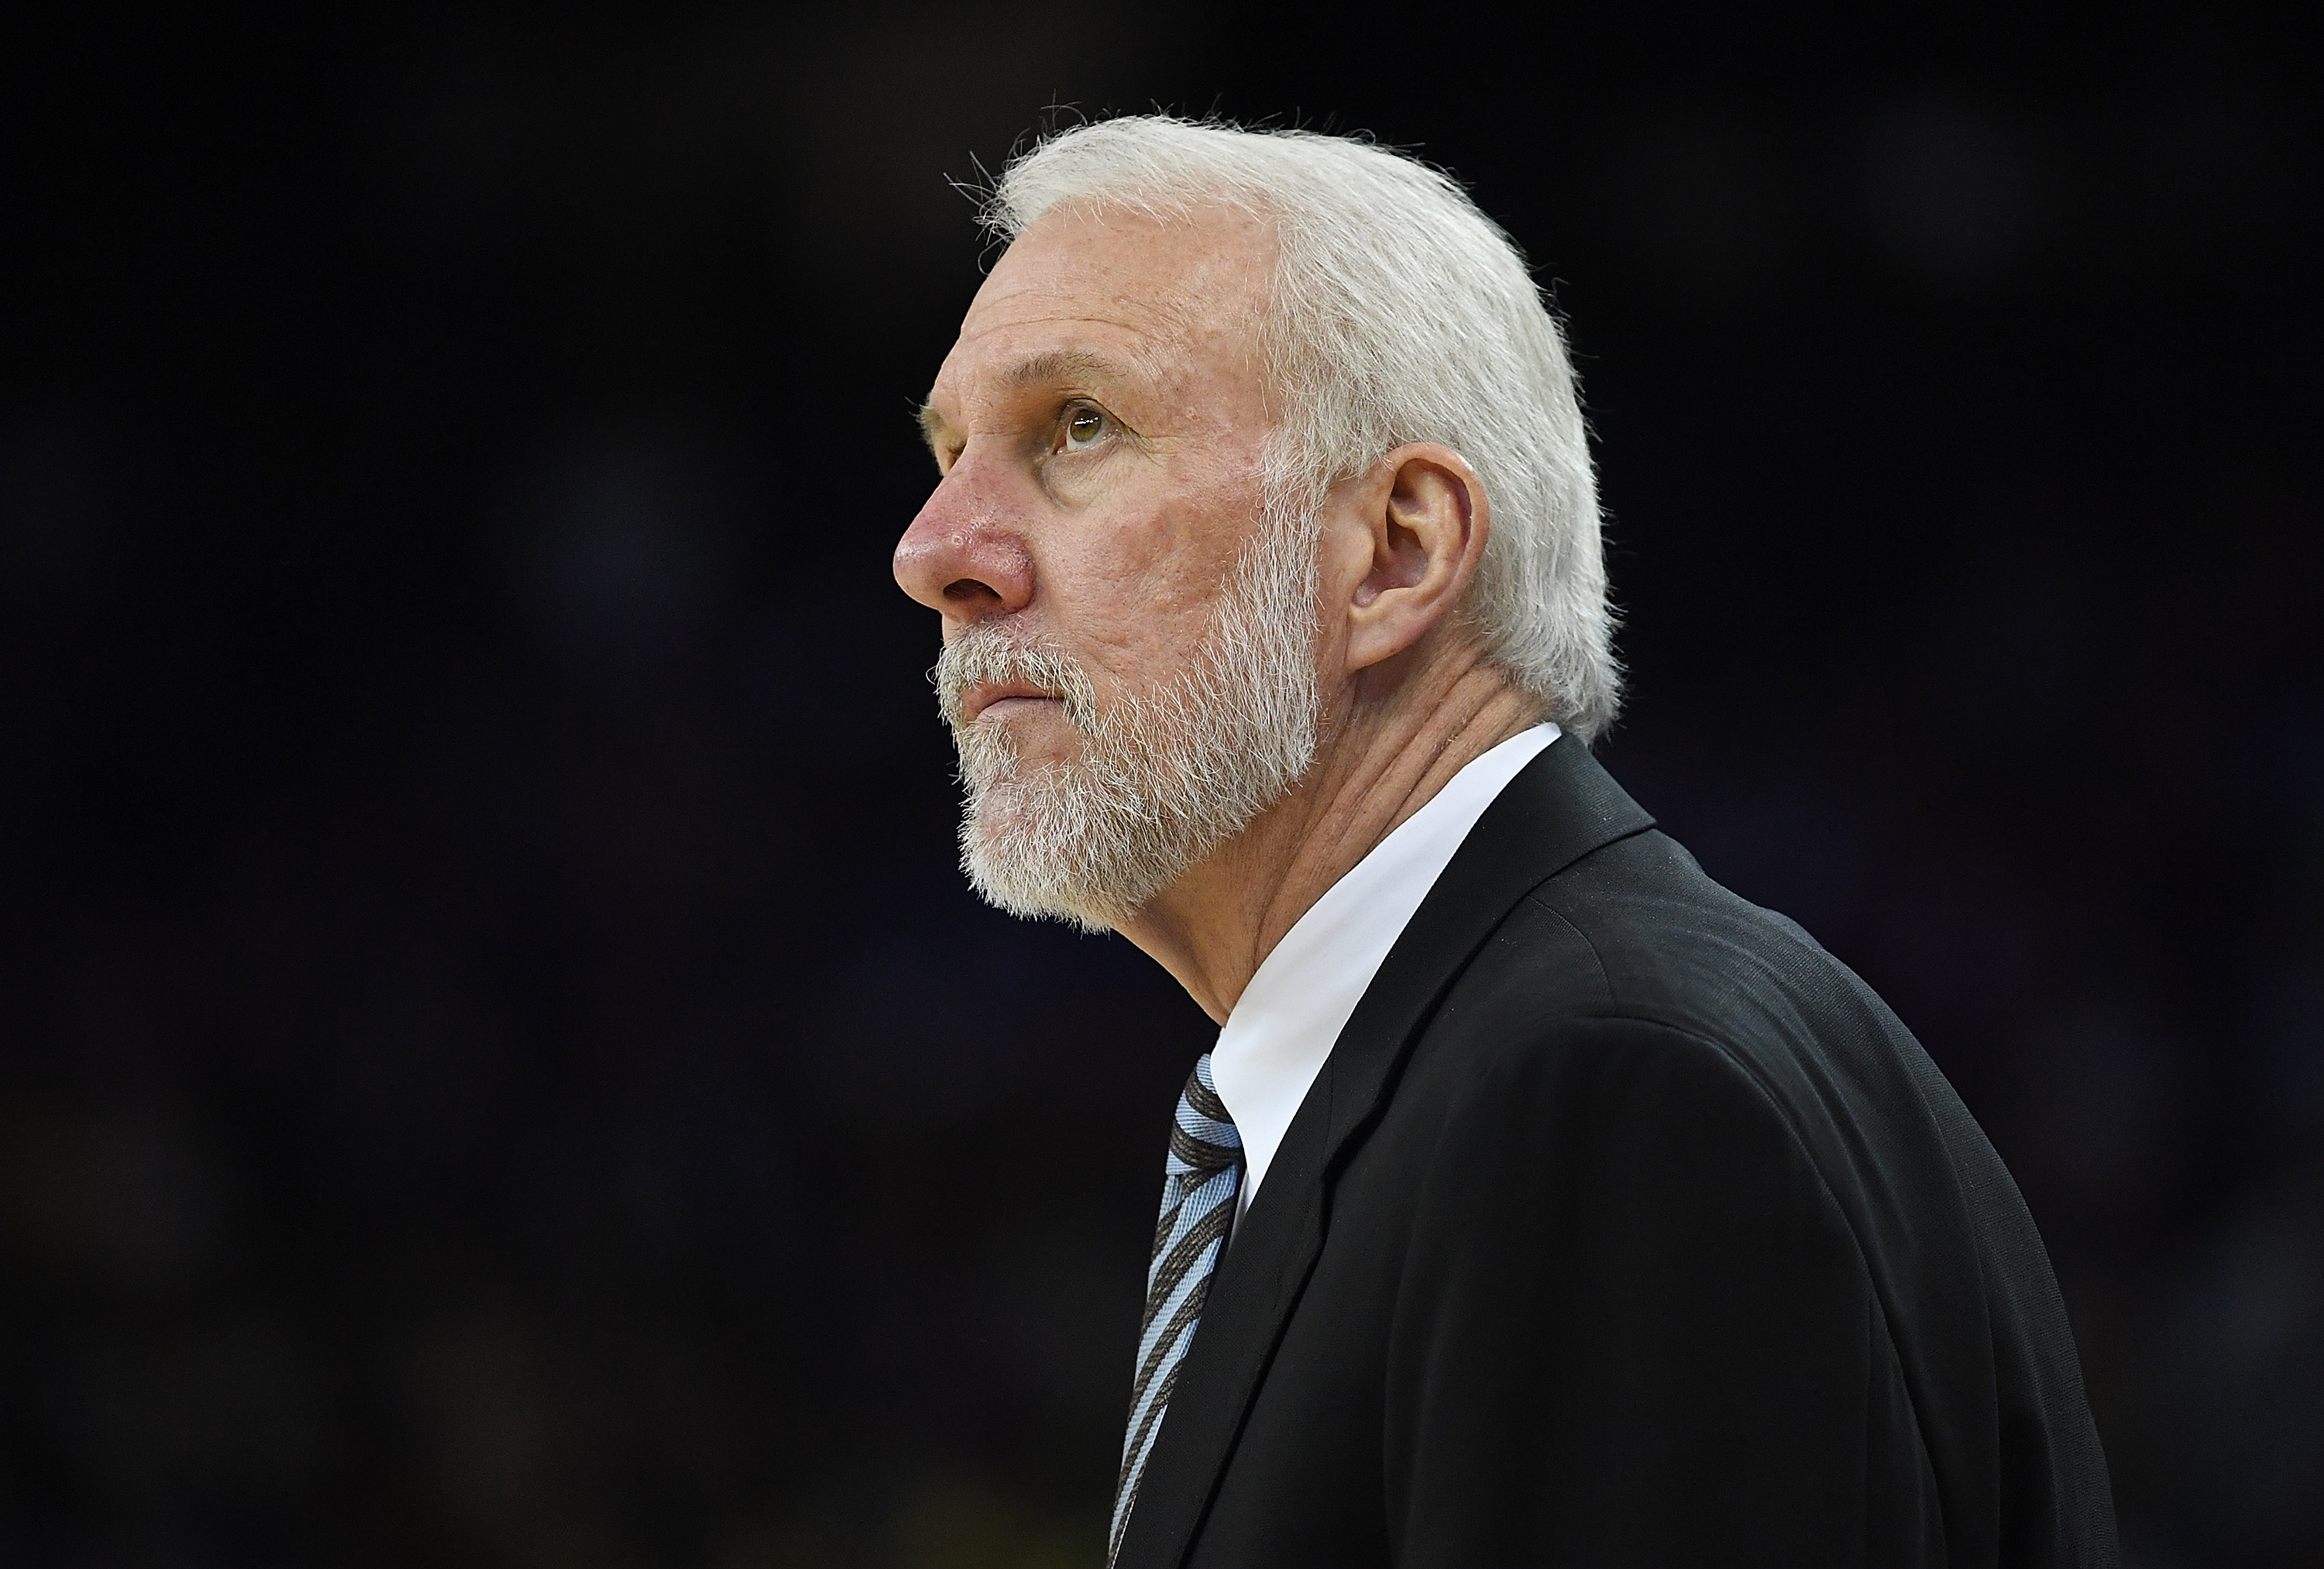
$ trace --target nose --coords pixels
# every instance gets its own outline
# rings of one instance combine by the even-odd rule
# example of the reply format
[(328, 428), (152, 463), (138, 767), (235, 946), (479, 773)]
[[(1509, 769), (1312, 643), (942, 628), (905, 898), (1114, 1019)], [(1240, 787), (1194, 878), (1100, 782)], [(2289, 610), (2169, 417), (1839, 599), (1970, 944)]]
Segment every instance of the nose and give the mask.
[(939, 612), (948, 623), (969, 623), (1015, 612), (1030, 601), (1033, 582), (1030, 553), (1006, 503), (999, 479), (972, 449), (960, 455), (904, 533), (894, 552), (892, 566), (897, 583), (916, 601)]

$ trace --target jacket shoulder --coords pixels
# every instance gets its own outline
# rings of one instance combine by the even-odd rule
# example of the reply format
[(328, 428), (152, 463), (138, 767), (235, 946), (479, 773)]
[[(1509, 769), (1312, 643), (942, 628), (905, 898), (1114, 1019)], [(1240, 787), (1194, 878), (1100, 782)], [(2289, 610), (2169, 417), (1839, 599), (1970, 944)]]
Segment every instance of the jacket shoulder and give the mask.
[(1734, 1161), (1801, 1163), (1844, 1221), (1898, 1353), (1939, 1477), (1961, 1492), (1947, 1523), (1963, 1540), (2025, 1562), (2105, 1562), (2112, 1554), (2107, 1481), (2057, 1288), (2034, 1223), (1998, 1155), (1916, 1039), (1870, 988), (1795, 924), (1720, 887), (1670, 837), (1650, 829), (1600, 845), (1519, 897), (1451, 985), (1416, 1044), (1406, 1078), (1423, 1120), (1451, 1117), (1486, 1084), (1537, 1086), (1526, 1099), (1541, 1126), (1573, 1129), (1610, 1121), (1652, 1140), (1659, 1119), (1695, 1109), (1691, 1135), (1727, 1145)]
[(1625, 1018), (1711, 1043), (1759, 1066), (1825, 1042), (1836, 1029), (1909, 1041), (1903, 1026), (1858, 978), (1789, 918), (1748, 902), (1711, 880), (1681, 845), (1659, 831), (1648, 830), (1605, 845), (1530, 890), (1499, 923), (1446, 1000), (1452, 1017), (1486, 1008), (1497, 1015), (1502, 1038), (1537, 1037), (1562, 1018)]

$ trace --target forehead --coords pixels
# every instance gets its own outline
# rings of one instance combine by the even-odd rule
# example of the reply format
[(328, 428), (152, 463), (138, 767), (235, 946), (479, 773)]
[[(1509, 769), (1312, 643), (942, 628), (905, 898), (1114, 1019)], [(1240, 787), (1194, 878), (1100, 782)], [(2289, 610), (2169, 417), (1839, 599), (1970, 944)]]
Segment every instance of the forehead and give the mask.
[(1271, 231), (1256, 217), (1226, 209), (1205, 209), (1187, 218), (1159, 221), (1131, 214), (1073, 212), (1048, 215), (1029, 227), (1010, 245), (976, 295), (933, 391), (937, 405), (1019, 383), (1028, 364), (1067, 364), (1084, 370), (1109, 366), (1156, 382), (1198, 374), (1256, 374), (1258, 323), (1272, 273), (1276, 245)]

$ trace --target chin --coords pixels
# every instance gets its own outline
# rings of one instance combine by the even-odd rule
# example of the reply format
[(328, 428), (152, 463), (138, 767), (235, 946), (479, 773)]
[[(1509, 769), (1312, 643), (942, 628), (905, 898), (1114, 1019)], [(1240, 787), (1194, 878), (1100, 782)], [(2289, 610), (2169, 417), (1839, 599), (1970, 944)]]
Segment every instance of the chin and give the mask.
[(1039, 793), (1017, 781), (995, 785), (983, 793), (970, 831), (976, 844), (988, 854), (1001, 853), (1037, 825), (1041, 802)]
[(1083, 744), (1079, 734), (1056, 710), (1056, 705), (1045, 705), (1044, 709), (1019, 708), (1008, 713), (980, 716), (977, 725), (994, 726), (1022, 771), (1028, 772), (1071, 764), (1079, 758)]

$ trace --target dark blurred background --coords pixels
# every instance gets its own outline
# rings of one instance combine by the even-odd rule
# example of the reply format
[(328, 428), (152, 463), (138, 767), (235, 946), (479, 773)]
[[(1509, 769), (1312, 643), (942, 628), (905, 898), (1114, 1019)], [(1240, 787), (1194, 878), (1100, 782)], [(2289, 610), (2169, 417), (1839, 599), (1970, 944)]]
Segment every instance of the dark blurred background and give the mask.
[[(2319, 702), (2318, 106), (2307, 23), (2192, 4), (1879, 12), (1877, 20), (1577, 5), (1504, 27), (1488, 12), (952, 5), (636, 21), (368, 19), (321, 6), (244, 21), (14, 22), (0, 55), (5, 333), (0, 401), (0, 1561), (23, 1565), (1095, 1565), (1117, 1449), (1164, 1125), (1207, 1021), (1136, 951), (984, 910), (954, 870), (949, 749), (924, 679), (936, 629), (889, 581), (887, 554), (932, 481), (910, 417), (979, 279), (981, 242), (955, 190), (1051, 111), (1166, 106), (1370, 132), (1454, 168), (1528, 250), (1570, 319), (1597, 431), (1636, 696), (1602, 756), (1720, 878), (1800, 919), (1888, 997), (1953, 1078), (2018, 1174), (2063, 1278), (2136, 1567), (2324, 1564), (2324, 702)], [(1032, 1159), (995, 1157), (1000, 1117), (1039, 1130)]]

